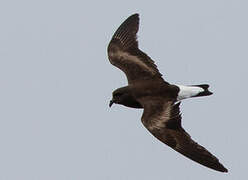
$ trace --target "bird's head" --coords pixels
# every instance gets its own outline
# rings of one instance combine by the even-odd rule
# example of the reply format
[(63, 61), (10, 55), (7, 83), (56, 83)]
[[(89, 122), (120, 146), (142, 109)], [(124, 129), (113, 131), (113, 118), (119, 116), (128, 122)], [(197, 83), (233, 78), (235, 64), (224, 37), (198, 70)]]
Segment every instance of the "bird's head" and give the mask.
[(112, 96), (112, 100), (110, 100), (109, 107), (111, 107), (114, 103), (117, 104), (124, 104), (126, 100), (129, 95), (129, 89), (126, 87), (122, 87), (124, 88), (119, 88), (114, 91), (113, 90)]

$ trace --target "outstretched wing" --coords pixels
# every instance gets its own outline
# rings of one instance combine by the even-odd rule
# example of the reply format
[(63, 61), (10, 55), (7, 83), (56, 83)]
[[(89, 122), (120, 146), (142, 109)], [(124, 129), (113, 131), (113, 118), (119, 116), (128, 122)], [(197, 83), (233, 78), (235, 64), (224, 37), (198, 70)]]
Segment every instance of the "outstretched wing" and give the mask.
[(139, 24), (139, 14), (134, 14), (128, 18), (122, 23), (113, 36), (108, 46), (108, 57), (111, 63), (112, 64), (122, 70), (126, 74), (129, 84), (133, 83), (140, 80), (154, 79), (158, 79), (163, 80), (162, 77), (153, 60), (138, 48), (138, 44), (137, 37), (136, 33), (138, 32)]
[(192, 140), (190, 136), (181, 126), (181, 116), (179, 107), (181, 103), (175, 103), (171, 101), (164, 102), (164, 100), (156, 99), (144, 100), (142, 101), (144, 105), (144, 110), (142, 118), (142, 122), (147, 129), (158, 139), (180, 153), (194, 161), (212, 169), (222, 172), (226, 172), (228, 171), (219, 161), (219, 160), (206, 149)]

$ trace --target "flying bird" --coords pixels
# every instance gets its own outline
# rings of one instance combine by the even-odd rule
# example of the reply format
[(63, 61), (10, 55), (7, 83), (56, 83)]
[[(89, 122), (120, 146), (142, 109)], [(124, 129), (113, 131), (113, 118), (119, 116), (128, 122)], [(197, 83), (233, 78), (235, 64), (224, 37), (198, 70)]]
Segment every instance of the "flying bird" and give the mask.
[(221, 164), (217, 158), (206, 149), (191, 139), (191, 136), (185, 131), (181, 125), (181, 119), (182, 119), (179, 106), (180, 106), (181, 100), (193, 97), (208, 96), (212, 94), (208, 89), (210, 85), (206, 84), (185, 86), (181, 85), (174, 85), (165, 81), (154, 62), (149, 56), (138, 48), (137, 34), (139, 27), (139, 14), (133, 14), (123, 22), (114, 34), (108, 46), (108, 57), (111, 64), (123, 71), (126, 75), (128, 82), (128, 86), (119, 88), (113, 91), (111, 100), (109, 106), (111, 107), (114, 103), (123, 105), (132, 108), (142, 108), (144, 109), (141, 121), (148, 131), (159, 140), (183, 155), (194, 161), (199, 163), (202, 165), (220, 172), (227, 172), (228, 170)]

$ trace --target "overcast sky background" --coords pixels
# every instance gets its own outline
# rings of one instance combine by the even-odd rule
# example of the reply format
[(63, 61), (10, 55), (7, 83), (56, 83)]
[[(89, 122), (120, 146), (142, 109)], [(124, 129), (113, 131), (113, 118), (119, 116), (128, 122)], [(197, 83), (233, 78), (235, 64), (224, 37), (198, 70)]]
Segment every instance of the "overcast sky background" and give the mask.
[[(0, 1), (0, 180), (73, 180), (77, 179), (102, 180), (148, 180), (152, 179), (161, 180), (193, 179), (212, 180), (235, 180), (247, 178), (247, 166), (248, 136), (247, 129), (248, 121), (246, 115), (247, 109), (248, 25), (248, 0), (213, 0), (203, 1), (195, 0), (155, 1), (119, 1), (45, 0), (41, 1), (23, 0)], [(230, 170), (226, 175), (204, 167), (186, 158), (155, 139), (143, 126), (140, 120), (143, 111), (115, 105), (110, 109), (108, 105), (113, 90), (127, 84), (125, 74), (110, 64), (107, 58), (106, 48), (114, 32), (123, 21), (133, 13), (140, 13), (139, 45), (141, 49), (154, 59), (165, 79), (171, 83), (184, 84), (194, 84), (209, 83), (214, 94), (208, 97), (185, 100), (181, 106), (183, 117), (183, 126), (193, 139), (213, 153)]]

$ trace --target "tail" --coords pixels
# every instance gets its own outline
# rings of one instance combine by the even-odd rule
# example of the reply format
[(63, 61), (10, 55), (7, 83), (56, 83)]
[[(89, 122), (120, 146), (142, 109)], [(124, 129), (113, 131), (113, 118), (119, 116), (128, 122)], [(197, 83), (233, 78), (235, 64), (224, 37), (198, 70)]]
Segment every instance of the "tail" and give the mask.
[(199, 87), (203, 89), (203, 91), (192, 97), (208, 96), (214, 94), (212, 92), (208, 90), (209, 86), (208, 84), (203, 84), (199, 85), (191, 85), (194, 87)]
[(180, 100), (188, 98), (193, 97), (208, 96), (214, 94), (208, 90), (209, 86), (208, 84), (202, 84), (200, 85), (194, 85), (188, 86), (176, 85), (180, 88), (179, 89), (177, 100)]

